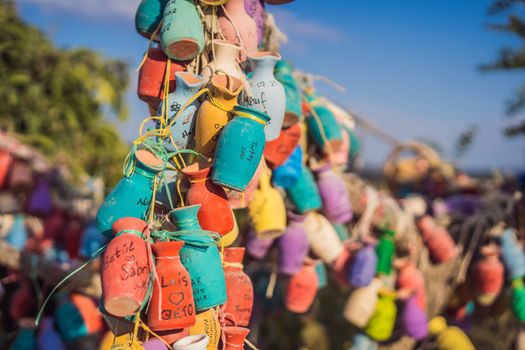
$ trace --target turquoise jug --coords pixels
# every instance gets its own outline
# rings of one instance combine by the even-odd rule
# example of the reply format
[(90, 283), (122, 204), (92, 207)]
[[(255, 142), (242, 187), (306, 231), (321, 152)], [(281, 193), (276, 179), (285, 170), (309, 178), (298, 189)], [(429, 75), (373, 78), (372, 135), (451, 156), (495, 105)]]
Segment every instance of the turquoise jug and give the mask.
[(64, 340), (68, 342), (88, 335), (88, 330), (83, 318), (78, 308), (73, 304), (74, 303), (62, 294), (57, 297), (59, 305), (55, 310), (54, 317), (58, 331)]
[(318, 279), (318, 290), (325, 288), (328, 284), (327, 272), (325, 264), (320, 261), (316, 263), (315, 269)]
[(501, 237), (501, 259), (503, 262), (509, 279), (513, 280), (517, 278), (523, 278), (525, 275), (525, 254), (523, 249), (521, 245), (518, 241), (515, 235), (515, 231), (512, 229), (506, 229), (503, 233)]
[(255, 173), (262, 156), (265, 144), (265, 140), (264, 127), (269, 120), (269, 117), (263, 113), (248, 107), (240, 106), (235, 106), (233, 112), (235, 116), (223, 129), (219, 138), (216, 150), (212, 178), (213, 182), (219, 185), (238, 191), (244, 191)]
[[(326, 152), (328, 152), (330, 146), (333, 150), (337, 150), (342, 144), (342, 131), (334, 115), (323, 103), (320, 97), (312, 91), (305, 91), (305, 97), (316, 114), (309, 111), (306, 117), (306, 121), (308, 128), (308, 132), (309, 134), (317, 145)], [(325, 143), (328, 141), (329, 145)]]
[(193, 59), (203, 51), (205, 44), (204, 30), (202, 22), (196, 7), (195, 1), (191, 0), (169, 0), (166, 4), (163, 15), (163, 20), (160, 31), (160, 37), (161, 47), (168, 57), (178, 61), (185, 61)]
[(322, 206), (322, 201), (316, 184), (312, 173), (306, 165), (302, 164), (301, 176), (295, 185), (286, 189), (288, 196), (293, 204), (294, 204), (298, 213), (303, 214), (309, 211), (320, 209)]
[(301, 176), (302, 170), (302, 157), (303, 153), (301, 147), (297, 146), (296, 148), (289, 158), (282, 165), (275, 168), (272, 174), (272, 181), (275, 186), (278, 186), (286, 189), (294, 186), (298, 181)]
[(199, 311), (220, 305), (225, 303), (227, 295), (224, 272), (217, 244), (218, 234), (209, 231), (205, 231), (201, 228), (197, 218), (197, 214), (201, 206), (200, 204), (173, 209), (170, 213), (171, 218), (179, 229), (173, 235), (174, 239), (185, 241), (185, 243), (180, 252), (180, 258), (183, 265), (187, 270), (190, 275), (192, 283), (193, 294), (196, 310)]
[(24, 214), (16, 214), (12, 227), (5, 240), (8, 243), (20, 251), (23, 250), (27, 242), (28, 234), (25, 224)]
[(159, 25), (163, 15), (164, 10), (167, 0), (142, 0), (137, 10), (135, 18), (135, 26), (138, 33), (148, 39), (150, 39), (153, 34), (157, 29)]
[[(202, 88), (205, 82), (200, 76), (187, 72), (175, 72), (176, 90), (168, 95), (167, 111), (169, 116), (168, 125), (170, 129), (171, 138), (169, 137), (164, 140), (164, 145), (167, 150), (172, 151), (185, 149), (192, 146), (193, 140), (195, 133), (195, 115), (201, 103), (197, 100), (192, 102), (182, 111), (183, 106)], [(160, 122), (157, 122), (157, 128), (160, 128)], [(164, 108), (161, 105), (160, 111)]]
[(335, 230), (338, 236), (342, 242), (344, 242), (349, 239), (349, 234), (348, 230), (344, 224), (341, 224), (331, 223)]
[(361, 333), (357, 333), (353, 335), (351, 340), (352, 344), (351, 348), (348, 350), (378, 350), (379, 348), (378, 344), (373, 340), (366, 335)]
[(32, 328), (22, 327), (18, 332), (18, 333), (10, 348), (12, 350), (35, 350), (37, 345), (36, 340), (36, 329)]
[(273, 52), (257, 52), (248, 55), (248, 59), (252, 68), (252, 73), (250, 76), (249, 81), (251, 88), (251, 96), (246, 96), (242, 104), (267, 115), (270, 119), (265, 127), (265, 131), (266, 142), (274, 140), (278, 138), (284, 121), (286, 102), (286, 97), (284, 89), (281, 83), (276, 80), (273, 72), (275, 65), (281, 58), (280, 54)]
[(286, 99), (285, 118), (284, 125), (288, 126), (301, 120), (302, 118), (302, 108), (301, 91), (298, 84), (293, 75), (293, 67), (289, 62), (282, 60), (278, 62), (277, 61), (274, 72), (275, 78), (283, 85), (285, 92)]
[(155, 176), (165, 169), (165, 163), (159, 158), (148, 150), (138, 150), (132, 151), (128, 157), (130, 166), (126, 170), (124, 176), (105, 199), (98, 211), (96, 220), (98, 229), (108, 238), (112, 238), (111, 227), (114, 222), (119, 219), (125, 217), (133, 217), (145, 220), (152, 199)]
[(95, 222), (89, 222), (86, 226), (82, 235), (79, 253), (81, 257), (85, 258), (89, 258), (99, 249), (109, 241), (98, 229)]

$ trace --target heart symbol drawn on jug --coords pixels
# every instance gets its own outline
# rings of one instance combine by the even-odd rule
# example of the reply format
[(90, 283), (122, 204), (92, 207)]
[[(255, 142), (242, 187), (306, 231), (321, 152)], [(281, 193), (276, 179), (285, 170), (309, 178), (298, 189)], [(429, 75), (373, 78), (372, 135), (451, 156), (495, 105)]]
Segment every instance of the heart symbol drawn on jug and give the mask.
[(170, 303), (171, 303), (178, 306), (184, 299), (184, 293), (182, 292), (172, 292), (171, 294), (170, 292), (169, 299)]

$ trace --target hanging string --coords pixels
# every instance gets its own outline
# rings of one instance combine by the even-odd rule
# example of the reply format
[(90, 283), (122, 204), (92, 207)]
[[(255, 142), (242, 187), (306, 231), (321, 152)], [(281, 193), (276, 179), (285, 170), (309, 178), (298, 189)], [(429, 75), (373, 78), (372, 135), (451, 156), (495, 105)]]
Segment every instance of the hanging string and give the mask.
[(328, 152), (329, 159), (331, 164), (333, 163), (333, 154), (334, 152), (331, 144), (327, 137), (323, 126), (321, 120), (313, 107), (313, 104), (310, 102), (303, 96), (302, 98), (303, 100), (306, 104), (320, 131), (320, 135), (326, 148)]
[(146, 60), (148, 56), (148, 54), (153, 42), (154, 42), (154, 39), (158, 32), (162, 24), (163, 20), (161, 20), (159, 24), (152, 34), (149, 41), (146, 53), (144, 55), (139, 65), (136, 70), (138, 72), (142, 67)]

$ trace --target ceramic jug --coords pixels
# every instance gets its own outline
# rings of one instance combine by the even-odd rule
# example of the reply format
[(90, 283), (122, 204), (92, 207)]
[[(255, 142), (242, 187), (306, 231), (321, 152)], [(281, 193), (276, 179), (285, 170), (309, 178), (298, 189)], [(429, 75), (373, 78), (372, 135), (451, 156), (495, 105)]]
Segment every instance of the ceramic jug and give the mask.
[(279, 248), (279, 272), (289, 275), (292, 275), (296, 273), (301, 269), (304, 260), (308, 253), (309, 248), (307, 235), (303, 227), (303, 223), (305, 219), (305, 216), (289, 212), (288, 213), (288, 220), (289, 222), (284, 235), (280, 237), (278, 242)]
[(523, 281), (521, 278), (512, 281), (512, 298), (511, 302), (513, 314), (517, 317), (520, 322), (525, 322), (525, 289)]
[(18, 321), (24, 318), (32, 316), (35, 313), (36, 303), (33, 292), (28, 281), (23, 280), (20, 285), (15, 291), (12, 295), (9, 305), (9, 315), (14, 321)]
[(214, 184), (210, 179), (211, 167), (209, 162), (199, 161), (182, 169), (182, 173), (188, 177), (190, 183), (190, 187), (186, 196), (186, 202), (190, 205), (201, 204), (198, 214), (199, 223), (203, 230), (215, 232), (222, 236), (230, 232), (234, 227), (234, 216), (224, 191), (220, 186)]
[(223, 327), (224, 339), (224, 343), (223, 350), (235, 350), (244, 349), (244, 342), (246, 338), (250, 331), (250, 329), (242, 327), (232, 326)]
[(32, 171), (27, 162), (18, 158), (13, 158), (11, 163), (6, 182), (5, 186), (10, 192), (17, 193), (26, 193), (30, 191), (34, 185), (34, 179)]
[(168, 347), (160, 340), (156, 338), (151, 339), (151, 338), (143, 343), (142, 342), (142, 346), (144, 350), (168, 350)]
[(164, 10), (167, 0), (142, 0), (137, 10), (135, 18), (135, 27), (138, 33), (143, 36), (147, 39), (150, 39), (159, 26), (163, 15)]
[(192, 205), (171, 210), (170, 215), (179, 230), (174, 235), (178, 240), (182, 240), (186, 243), (181, 250), (180, 255), (181, 262), (190, 274), (193, 294), (196, 310), (200, 311), (223, 304), (226, 300), (226, 292), (225, 279), (218, 248), (212, 232), (202, 230), (197, 219), (197, 214), (201, 205)]
[(328, 284), (327, 270), (325, 264), (320, 261), (318, 261), (315, 266), (316, 273), (318, 277), (318, 290), (325, 288)]
[(244, 191), (255, 173), (261, 159), (265, 144), (264, 127), (269, 120), (266, 115), (248, 107), (238, 106), (234, 106), (234, 112), (235, 116), (223, 129), (220, 135), (215, 155), (215, 161), (213, 169), (212, 178), (213, 182), (217, 184), (240, 192)]
[(413, 295), (403, 302), (402, 317), (402, 324), (405, 331), (407, 335), (408, 335), (416, 340), (421, 340), (427, 336), (427, 318), (425, 312), (418, 305)]
[(156, 273), (160, 283), (153, 283), (153, 290), (148, 311), (148, 325), (155, 331), (163, 331), (189, 327), (195, 324), (195, 307), (192, 290), (191, 279), (186, 269), (182, 266), (179, 255), (181, 249), (185, 242), (177, 241), (161, 242), (153, 244), (152, 247), (156, 260)]
[(308, 311), (314, 300), (317, 293), (318, 285), (318, 277), (315, 268), (315, 261), (310, 259), (306, 259), (301, 268), (297, 273), (292, 276), (288, 284), (285, 301), (286, 307), (289, 311), (296, 313), (304, 313)]
[(503, 286), (504, 278), (504, 267), (499, 258), (499, 248), (494, 247), (494, 245), (489, 245), (482, 248), (481, 249), (482, 258), (477, 262), (474, 268), (474, 275), (477, 297), (477, 302), (483, 305), (491, 305), (500, 293)]
[(64, 341), (69, 342), (88, 335), (89, 334), (88, 329), (80, 312), (73, 302), (64, 295), (62, 295), (57, 297), (57, 307), (55, 308), (54, 317), (57, 329)]
[(352, 337), (351, 341), (352, 343), (352, 347), (348, 350), (378, 350), (379, 348), (378, 344), (370, 338), (364, 334), (360, 333), (355, 333)]
[(395, 245), (393, 237), (395, 233), (390, 230), (383, 230), (375, 250), (377, 257), (377, 261), (376, 272), (383, 275), (390, 276), (392, 269), (392, 264), (395, 252)]
[(378, 293), (383, 284), (380, 279), (374, 278), (368, 286), (355, 289), (350, 295), (344, 309), (343, 314), (344, 318), (359, 328), (364, 328), (368, 323), (375, 311), (378, 298)]
[(262, 238), (258, 237), (256, 233), (252, 229), (248, 234), (248, 236), (246, 244), (246, 248), (249, 256), (255, 259), (264, 259), (276, 239), (270, 238)]
[(286, 189), (289, 198), (295, 207), (296, 211), (303, 214), (309, 211), (320, 209), (322, 206), (322, 201), (312, 173), (308, 167), (304, 164), (302, 164), (301, 172), (301, 176), (294, 186)]
[(441, 316), (437, 316), (432, 319), (429, 323), (429, 333), (437, 337), (437, 343), (436, 345), (438, 350), (475, 350), (475, 347), (467, 336), (460, 328), (453, 326), (447, 326), (446, 320)]
[[(175, 92), (169, 94), (167, 106), (169, 118), (168, 123), (170, 130), (171, 137), (164, 140), (165, 149), (172, 151), (185, 149), (192, 144), (195, 133), (195, 115), (201, 103), (197, 100), (189, 103), (192, 98), (203, 87), (204, 82), (200, 76), (185, 72), (175, 72), (176, 88)], [(186, 103), (190, 104), (184, 110), (180, 111)], [(160, 127), (159, 122), (156, 127)], [(189, 0), (181, 0), (184, 2)]]
[(0, 188), (2, 188), (6, 182), (11, 164), (13, 160), (13, 158), (10, 152), (6, 150), (2, 149), (1, 151), (0, 149)]
[(108, 245), (102, 257), (101, 275), (104, 309), (113, 316), (122, 317), (134, 315), (143, 305), (149, 285), (150, 261), (145, 240), (149, 233), (148, 226), (145, 221), (131, 217), (118, 219), (113, 225), (113, 232), (115, 236)]
[(351, 284), (356, 287), (362, 287), (367, 286), (371, 282), (374, 277), (376, 272), (377, 262), (377, 256), (375, 252), (375, 245), (367, 242), (354, 256), (350, 270), (348, 279)]
[(342, 131), (333, 114), (326, 106), (320, 98), (314, 91), (306, 90), (304, 95), (308, 103), (306, 118), (306, 122), (308, 126), (308, 133), (316, 144), (327, 154), (331, 152), (337, 152), (342, 144)]
[(28, 233), (26, 228), (24, 215), (19, 213), (15, 215), (14, 221), (9, 232), (4, 240), (13, 247), (20, 251), (24, 250), (24, 248), (28, 239)]
[(239, 247), (233, 248), (225, 248), (224, 253), (223, 262), (225, 274), (227, 294), (227, 300), (224, 306), (224, 310), (227, 320), (230, 316), (235, 326), (248, 326), (252, 312), (254, 293), (252, 283), (249, 276), (243, 270), (243, 260), (245, 248)]
[(287, 160), (281, 165), (275, 168), (272, 173), (272, 181), (274, 185), (286, 189), (290, 188), (296, 185), (300, 178), (302, 173), (302, 156), (303, 156), (301, 147), (297, 146), (293, 152)]
[(332, 225), (336, 232), (339, 238), (342, 242), (344, 242), (349, 239), (349, 234), (348, 230), (345, 225), (341, 224), (332, 223)]
[(232, 230), (225, 235), (220, 237), (218, 244), (221, 247), (227, 247), (233, 244), (237, 239), (239, 235), (239, 229), (235, 215), (232, 210), (233, 223), (233, 227)]
[(292, 126), (285, 129), (281, 129), (280, 134), (278, 138), (272, 141), (266, 143), (264, 151), (264, 156), (267, 162), (271, 168), (277, 167), (283, 164), (291, 155), (294, 151), (298, 145), (300, 140), (301, 134), (300, 126), (296, 124)]
[[(153, 108), (158, 109), (162, 101), (164, 94), (164, 89), (167, 65), (169, 59), (164, 53), (160, 47), (151, 47), (148, 52), (144, 62), (140, 68), (137, 89), (137, 93), (139, 98)], [(169, 89), (168, 93), (174, 92), (176, 88), (175, 73), (183, 71), (187, 68), (185, 63), (171, 60), (169, 66), (170, 66), (169, 81)]]
[(53, 318), (48, 316), (43, 318), (40, 324), (40, 327), (37, 338), (38, 350), (64, 350), (66, 349), (60, 336), (55, 329), (53, 324), (54, 322)]
[(91, 222), (86, 225), (83, 233), (81, 239), (80, 245), (79, 256), (83, 258), (88, 259), (98, 250), (108, 242), (107, 238), (102, 235), (98, 230), (95, 223)]
[(315, 170), (317, 177), (317, 183), (323, 204), (322, 209), (324, 214), (331, 222), (343, 224), (351, 220), (352, 216), (350, 197), (345, 185), (340, 175), (336, 174), (333, 170), (330, 163), (328, 163)]
[(519, 278), (523, 278), (525, 275), (525, 254), (523, 248), (518, 241), (515, 234), (515, 231), (509, 228), (504, 230), (500, 240), (501, 242), (501, 259), (505, 267), (506, 272), (509, 279), (512, 280)]
[(175, 60), (182, 61), (191, 60), (202, 52), (205, 44), (204, 29), (194, 0), (169, 0), (166, 4), (163, 14), (162, 24), (160, 30), (160, 40), (162, 48), (167, 56)]
[(393, 296), (387, 295), (380, 295), (378, 301), (377, 301), (375, 310), (365, 329), (367, 335), (376, 340), (381, 341), (389, 339), (392, 333), (394, 326), (397, 313), (396, 305)]
[(157, 174), (166, 168), (162, 160), (147, 150), (138, 150), (131, 155), (133, 164), (132, 171), (121, 179), (106, 198), (98, 211), (96, 220), (98, 229), (107, 237), (111, 237), (111, 228), (114, 222), (123, 217), (133, 217), (141, 219), (145, 219), (152, 199), (154, 184), (154, 179)]
[(232, 76), (220, 74), (213, 76), (210, 82), (210, 92), (207, 99), (200, 107), (197, 115), (195, 137), (195, 149), (202, 154), (208, 157), (213, 157), (216, 147), (220, 132), (232, 117), (232, 111), (237, 102), (237, 98), (243, 88), (243, 84), (241, 80)]
[(207, 310), (197, 314), (196, 317), (196, 324), (189, 329), (189, 335), (207, 334), (209, 342), (208, 340), (207, 350), (216, 350), (218, 346), (221, 335), (221, 328), (218, 316), (218, 313), (215, 309), (211, 308)]
[(306, 216), (303, 226), (307, 235), (311, 250), (315, 254), (324, 262), (328, 264), (332, 263), (343, 251), (343, 246), (330, 222), (322, 215), (316, 212), (309, 212)]
[(433, 260), (439, 263), (449, 261), (457, 256), (457, 251), (453, 240), (445, 229), (437, 225), (430, 216), (425, 216), (416, 223), (421, 232), (423, 240)]
[(225, 39), (231, 42), (238, 43), (242, 46), (243, 50), (240, 60), (244, 61), (245, 54), (257, 51), (258, 43), (257, 25), (254, 19), (250, 17), (246, 11), (244, 4), (244, 0), (229, 0), (225, 5), (225, 14), (219, 17), (218, 22), (220, 32)]
[(397, 290), (403, 290), (408, 291), (415, 295), (415, 300), (418, 305), (422, 310), (426, 310), (427, 306), (426, 307), (427, 301), (425, 283), (424, 278), (421, 272), (416, 267), (414, 262), (406, 260), (400, 263), (399, 261), (405, 259), (397, 259), (394, 265), (398, 270), (396, 285)]
[(275, 238), (280, 236), (284, 233), (286, 226), (286, 210), (284, 200), (280, 192), (271, 186), (270, 177), (267, 171), (263, 171), (260, 176), (258, 189), (254, 191), (253, 197), (248, 206), (250, 221), (257, 235), (262, 238)]
[(41, 216), (46, 217), (53, 211), (53, 206), (52, 195), (49, 180), (44, 176), (38, 180), (36, 185), (32, 193), (29, 198), (27, 209), (27, 213), (36, 216)]
[(100, 312), (98, 306), (91, 297), (78, 293), (73, 293), (70, 297), (73, 304), (76, 308), (80, 314), (82, 318), (86, 328), (88, 334), (95, 334), (101, 332), (104, 328), (104, 322)]
[(258, 111), (267, 115), (270, 119), (265, 128), (266, 141), (272, 141), (278, 138), (284, 121), (286, 98), (282, 84), (276, 80), (273, 74), (274, 65), (282, 58), (277, 52), (255, 52), (248, 55), (248, 59), (252, 68), (253, 73), (249, 81), (251, 89), (251, 94), (246, 96), (243, 104)]
[(183, 338), (177, 341), (173, 345), (173, 350), (206, 350), (209, 342), (209, 337), (205, 334), (199, 334), (195, 335), (191, 335)]
[(233, 77), (242, 81), (244, 79), (244, 75), (239, 65), (239, 58), (241, 50), (241, 47), (234, 42), (232, 42), (225, 40), (213, 40), (212, 51), (214, 56), (212, 61), (204, 67), (201, 73), (204, 80), (209, 81), (214, 75), (219, 74), (226, 75)]
[(249, 202), (252, 200), (254, 191), (258, 188), (260, 173), (265, 170), (266, 166), (264, 158), (261, 158), (254, 175), (253, 175), (246, 188), (243, 193), (241, 192), (227, 188), (224, 188), (228, 198), (228, 200), (232, 209), (239, 209), (246, 208)]
[(248, 15), (254, 19), (257, 26), (257, 32), (258, 42), (262, 44), (265, 29), (266, 15), (265, 10), (263, 6), (263, 1), (257, 0), (244, 0), (245, 11)]
[(331, 265), (335, 274), (335, 279), (338, 285), (342, 287), (349, 285), (347, 278), (352, 256), (350, 250), (346, 247), (344, 247), (343, 252), (333, 261)]
[(37, 347), (36, 332), (36, 327), (33, 325), (29, 325), (30, 321), (27, 321), (28, 325), (20, 327), (20, 329), (17, 334), (16, 337), (11, 345), (11, 350), (33, 350)]
[(286, 102), (285, 117), (283, 125), (284, 127), (288, 127), (299, 122), (302, 118), (302, 110), (301, 91), (299, 85), (293, 75), (293, 67), (289, 62), (282, 60), (276, 63), (274, 74), (276, 78), (283, 86), (285, 90)]

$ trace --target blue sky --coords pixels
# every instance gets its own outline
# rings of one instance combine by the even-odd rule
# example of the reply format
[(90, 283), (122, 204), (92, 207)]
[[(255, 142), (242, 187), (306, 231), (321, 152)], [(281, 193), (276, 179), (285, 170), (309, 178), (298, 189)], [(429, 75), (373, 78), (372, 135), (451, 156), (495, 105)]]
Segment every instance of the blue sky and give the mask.
[[(523, 167), (525, 156), (525, 138), (506, 139), (500, 130), (509, 121), (503, 116), (504, 102), (525, 79), (525, 75), (520, 72), (481, 73), (478, 69), (479, 64), (490, 61), (502, 45), (520, 45), (518, 41), (510, 36), (489, 30), (486, 25), (503, 19), (486, 15), (490, 0), (331, 0), (327, 1), (297, 0), (292, 3), (280, 6), (268, 5), (267, 9), (275, 15), (278, 24), (290, 40), (282, 49), (283, 57), (294, 62), (299, 69), (328, 77), (347, 88), (347, 92), (342, 94), (322, 82), (317, 83), (319, 90), (401, 140), (417, 138), (434, 141), (442, 146), (449, 159), (453, 157), (453, 147), (458, 135), (472, 124), (480, 126), (480, 132), (472, 149), (458, 164), (463, 167), (476, 168), (498, 167), (511, 168)], [(139, 0), (19, 0), (21, 13), (26, 20), (42, 29), (61, 47), (85, 46), (101, 52), (108, 56), (127, 60), (132, 68), (131, 87), (128, 93), (130, 120), (120, 126), (124, 136), (128, 141), (136, 137), (136, 128), (147, 113), (146, 106), (135, 97), (136, 75), (135, 70), (148, 43), (134, 31), (134, 13)], [(367, 165), (380, 165), (391, 147), (370, 134), (362, 133), (364, 159)]]

